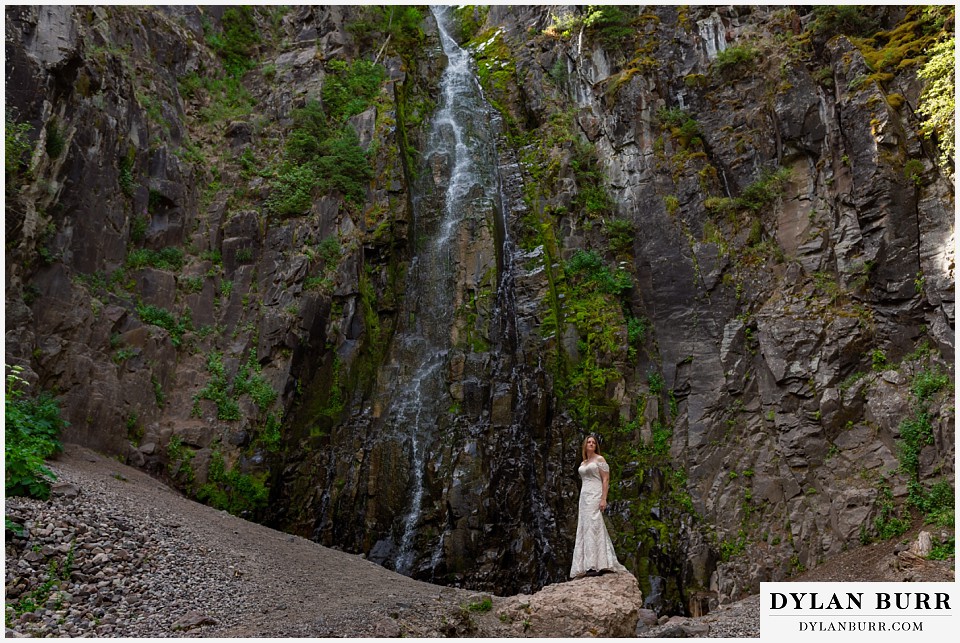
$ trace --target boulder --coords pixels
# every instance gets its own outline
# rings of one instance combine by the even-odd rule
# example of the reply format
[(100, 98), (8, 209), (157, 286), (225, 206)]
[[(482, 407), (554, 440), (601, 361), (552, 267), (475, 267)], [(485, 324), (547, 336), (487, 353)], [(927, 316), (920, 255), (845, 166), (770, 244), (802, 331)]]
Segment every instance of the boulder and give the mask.
[(912, 544), (909, 551), (916, 556), (923, 558), (929, 555), (932, 550), (933, 546), (931, 534), (926, 531), (921, 531), (918, 535), (916, 540)]
[(51, 495), (58, 497), (74, 498), (78, 496), (80, 492), (80, 490), (78, 486), (74, 484), (65, 482), (59, 482), (51, 486)]
[(636, 578), (628, 573), (613, 573), (549, 585), (531, 595), (519, 595), (507, 598), (497, 605), (495, 611), (500, 622), (510, 624), (513, 634), (528, 637), (626, 637), (635, 635), (643, 604), (643, 598)]
[(190, 611), (175, 622), (171, 628), (175, 631), (188, 630), (208, 625), (217, 625), (218, 621), (198, 611)]

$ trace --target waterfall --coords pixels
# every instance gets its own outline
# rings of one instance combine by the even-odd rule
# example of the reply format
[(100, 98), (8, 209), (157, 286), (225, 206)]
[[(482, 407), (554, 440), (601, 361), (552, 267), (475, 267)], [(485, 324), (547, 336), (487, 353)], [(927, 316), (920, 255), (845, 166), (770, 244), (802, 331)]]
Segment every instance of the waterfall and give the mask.
[[(445, 379), (454, 317), (454, 302), (457, 298), (455, 274), (463, 222), (478, 211), (499, 207), (495, 151), (489, 142), (490, 112), (471, 67), (471, 56), (460, 47), (449, 33), (450, 9), (434, 6), (430, 8), (437, 21), (442, 48), (448, 62), (440, 81), (441, 95), (423, 154), (423, 161), (443, 191), (442, 206), (435, 210), (421, 200), (414, 206), (414, 230), (417, 251), (409, 272), (402, 319), (409, 320), (398, 332), (392, 357), (400, 376), (390, 423), (396, 434), (404, 436), (409, 448), (411, 475), (408, 510), (403, 519), (395, 570), (412, 576), (418, 553), (414, 543), (427, 499), (425, 471), (428, 465), (430, 446), (436, 439), (437, 419), (447, 412), (450, 401)], [(429, 564), (435, 566), (441, 559), (442, 534)]]
[[(388, 372), (393, 374), (385, 429), (403, 449), (407, 483), (404, 493), (406, 506), (394, 521), (395, 571), (433, 581), (451, 573), (447, 545), (463, 556), (463, 526), (455, 526), (438, 500), (463, 480), (477, 483), (475, 466), (482, 466), (485, 501), (473, 509), (482, 513), (486, 528), (495, 526), (511, 534), (510, 556), (522, 550), (535, 562), (514, 586), (519, 591), (530, 591), (556, 579), (556, 552), (552, 539), (558, 525), (542, 488), (546, 463), (530, 427), (529, 408), (542, 368), (526, 365), (517, 312), (515, 257), (520, 256), (510, 231), (509, 217), (525, 207), (519, 195), (520, 167), (512, 151), (497, 144), (504, 127), (501, 115), (488, 103), (472, 67), (472, 57), (450, 36), (452, 8), (433, 6), (440, 42), (448, 63), (440, 78), (438, 106), (427, 131), (413, 207), (414, 253), (407, 276), (397, 330), (388, 355)], [(449, 388), (453, 355), (463, 359), (463, 318), (458, 311), (489, 269), (496, 269), (496, 282), (484, 282), (495, 289), (485, 331), (490, 347), (473, 352), (492, 383), (486, 409), (468, 418), (449, 413), (455, 400)], [(456, 453), (464, 454), (462, 470)], [(502, 456), (515, 451), (523, 457)]]
[(713, 13), (706, 19), (697, 22), (699, 34), (703, 42), (704, 49), (708, 60), (712, 60), (716, 57), (718, 53), (725, 50), (727, 45), (726, 41), (725, 30), (722, 20), (718, 14)]

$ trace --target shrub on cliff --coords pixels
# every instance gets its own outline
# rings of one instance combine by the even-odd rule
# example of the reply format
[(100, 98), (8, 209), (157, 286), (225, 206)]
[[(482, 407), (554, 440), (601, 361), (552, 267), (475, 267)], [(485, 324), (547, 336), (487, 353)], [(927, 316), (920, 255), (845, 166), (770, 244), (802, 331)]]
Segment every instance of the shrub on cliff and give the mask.
[(878, 27), (878, 22), (872, 14), (871, 8), (855, 5), (826, 5), (816, 7), (813, 11), (815, 17), (807, 29), (827, 40), (834, 35), (865, 36), (875, 31)]
[(624, 10), (617, 6), (599, 5), (597, 6), (589, 6), (583, 21), (584, 26), (599, 41), (606, 46), (612, 48), (622, 46), (635, 34), (635, 30), (629, 25), (633, 16), (628, 15)]
[(386, 74), (382, 66), (366, 60), (356, 60), (350, 65), (340, 60), (332, 60), (328, 65), (329, 74), (325, 79), (322, 90), (323, 105), (330, 122), (339, 123), (366, 110), (377, 96)]
[(31, 397), (26, 391), (26, 381), (18, 375), (23, 369), (14, 365), (6, 378), (5, 419), (5, 495), (10, 496), (27, 496), (40, 499), (48, 498), (51, 482), (57, 478), (43, 462), (61, 450), (60, 433), (68, 424), (61, 417), (59, 404), (47, 391)]
[(755, 48), (748, 45), (743, 46), (731, 46), (717, 53), (715, 60), (713, 62), (713, 68), (720, 74), (726, 76), (731, 76), (735, 70), (741, 70), (743, 67), (752, 63), (760, 56), (760, 52)]

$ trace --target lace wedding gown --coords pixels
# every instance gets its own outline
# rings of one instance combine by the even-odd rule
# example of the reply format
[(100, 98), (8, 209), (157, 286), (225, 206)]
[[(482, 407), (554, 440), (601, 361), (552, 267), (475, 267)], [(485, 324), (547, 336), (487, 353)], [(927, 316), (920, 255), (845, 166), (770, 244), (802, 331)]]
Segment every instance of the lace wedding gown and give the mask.
[(607, 532), (599, 506), (602, 495), (602, 487), (601, 470), (608, 472), (610, 467), (604, 462), (595, 461), (588, 464), (581, 464), (578, 471), (582, 481), (582, 485), (579, 502), (578, 523), (573, 560), (570, 574), (571, 578), (578, 577), (590, 570), (628, 571), (619, 563), (612, 543)]

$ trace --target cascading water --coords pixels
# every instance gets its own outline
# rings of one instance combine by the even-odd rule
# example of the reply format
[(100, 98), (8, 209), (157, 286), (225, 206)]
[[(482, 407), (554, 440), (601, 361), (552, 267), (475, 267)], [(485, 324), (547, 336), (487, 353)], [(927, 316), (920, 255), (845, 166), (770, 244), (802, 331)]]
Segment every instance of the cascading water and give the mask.
[[(417, 200), (414, 209), (414, 228), (417, 252), (409, 273), (403, 317), (406, 326), (400, 329), (395, 339), (391, 362), (397, 366), (399, 374), (391, 425), (397, 434), (405, 435), (408, 440), (412, 474), (409, 507), (403, 521), (395, 569), (406, 574), (412, 574), (416, 555), (414, 541), (423, 511), (428, 446), (434, 441), (437, 420), (450, 406), (445, 376), (454, 312), (453, 302), (457, 299), (455, 276), (461, 224), (469, 214), (499, 206), (495, 151), (485, 137), (489, 128), (489, 110), (470, 65), (470, 57), (449, 34), (449, 8), (431, 7), (439, 28), (441, 42), (448, 64), (441, 78), (441, 101), (433, 119), (423, 159), (437, 185), (444, 185), (442, 207), (432, 210), (433, 201)], [(403, 373), (402, 364), (415, 366)], [(432, 564), (436, 564), (438, 556), (435, 552)]]

